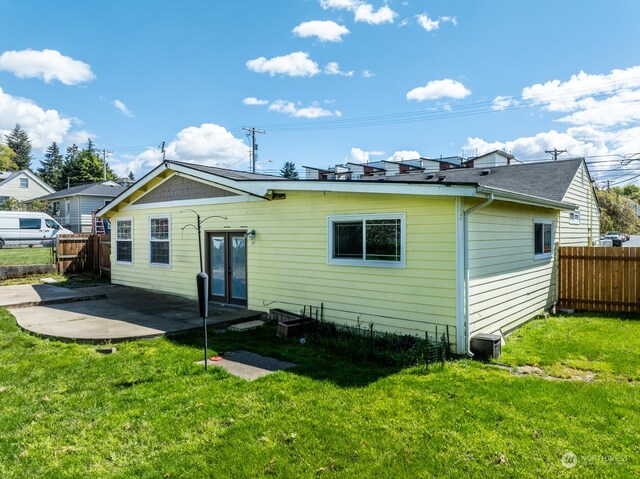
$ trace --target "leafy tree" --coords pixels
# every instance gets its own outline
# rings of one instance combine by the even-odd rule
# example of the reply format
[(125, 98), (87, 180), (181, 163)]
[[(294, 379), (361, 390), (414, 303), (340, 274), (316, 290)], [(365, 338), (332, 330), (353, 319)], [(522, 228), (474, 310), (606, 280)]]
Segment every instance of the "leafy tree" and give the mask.
[(6, 143), (8, 147), (15, 152), (15, 156), (13, 159), (19, 169), (29, 169), (33, 158), (31, 154), (32, 147), (27, 132), (17, 123), (14, 128), (6, 137)]
[(285, 163), (280, 171), (280, 175), (285, 178), (294, 179), (298, 179), (299, 175), (293, 162), (285, 162)]
[[(104, 177), (103, 165), (103, 161), (98, 155), (91, 139), (90, 138), (87, 145), (83, 150), (78, 151), (77, 146), (68, 147), (63, 170), (63, 183), (65, 188), (68, 180), (69, 186), (73, 186), (95, 182), (103, 181)], [(107, 179), (117, 181), (118, 177), (107, 163)]]
[(33, 201), (28, 204), (21, 201), (15, 198), (11, 197), (0, 203), (0, 210), (7, 211), (26, 211), (39, 212), (50, 213), (50, 206), (47, 201), (39, 200)]
[(615, 191), (597, 190), (596, 192), (601, 211), (600, 224), (601, 232), (614, 231), (624, 232), (630, 234), (637, 234), (640, 230), (640, 224), (635, 210), (631, 205), (626, 197), (619, 194)]
[(611, 190), (622, 196), (627, 197), (640, 205), (640, 186), (629, 184), (631, 185), (626, 185), (622, 187), (615, 187)]
[(67, 184), (63, 184), (64, 166), (64, 159), (56, 142), (53, 142), (47, 149), (40, 167), (37, 171), (39, 175), (44, 181), (57, 190), (63, 189)]
[(5, 171), (9, 170), (16, 171), (20, 169), (14, 160), (15, 156), (15, 152), (10, 148), (6, 145), (0, 144), (0, 171)]

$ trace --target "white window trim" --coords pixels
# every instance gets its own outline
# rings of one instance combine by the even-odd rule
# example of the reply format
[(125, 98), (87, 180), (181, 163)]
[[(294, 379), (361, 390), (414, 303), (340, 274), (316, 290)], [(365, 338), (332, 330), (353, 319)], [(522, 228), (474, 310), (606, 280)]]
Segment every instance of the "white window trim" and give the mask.
[[(534, 246), (534, 260), (545, 260), (550, 259), (553, 257), (555, 245), (555, 234), (554, 221), (546, 219), (534, 219), (533, 228), (533, 240)], [(551, 225), (551, 252), (547, 253), (535, 254), (535, 224)], [(543, 229), (543, 242), (544, 240), (544, 227)]]
[[(114, 256), (116, 264), (130, 266), (134, 264), (134, 251), (133, 247), (134, 229), (134, 223), (132, 217), (120, 217), (115, 219), (115, 228), (113, 232), (114, 237), (114, 241), (113, 245), (115, 246)], [(123, 261), (119, 261), (117, 258), (117, 245), (118, 241), (131, 241), (131, 262)], [(118, 240), (118, 234), (117, 236), (118, 228), (118, 223), (121, 221), (131, 221), (131, 240)]]
[(580, 223), (581, 216), (579, 211), (578, 210), (569, 212), (569, 222), (570, 224), (579, 225)]
[[(380, 214), (335, 215), (327, 217), (327, 263), (331, 265), (361, 266), (370, 267), (401, 268), (405, 268), (406, 262), (406, 213), (382, 213)], [(334, 241), (333, 234), (333, 224), (336, 222), (342, 222), (372, 220), (379, 220), (382, 219), (400, 219), (401, 223), (401, 232), (400, 247), (401, 261), (397, 262), (359, 259), (337, 259), (333, 258)]]
[[(171, 253), (172, 249), (171, 244), (171, 215), (155, 215), (148, 217), (148, 262), (149, 266), (153, 267), (164, 268), (171, 268)], [(165, 240), (153, 240), (153, 242), (167, 242), (169, 245), (169, 263), (151, 263), (151, 247), (152, 243), (151, 234), (151, 221), (154, 219), (168, 219), (168, 238)]]

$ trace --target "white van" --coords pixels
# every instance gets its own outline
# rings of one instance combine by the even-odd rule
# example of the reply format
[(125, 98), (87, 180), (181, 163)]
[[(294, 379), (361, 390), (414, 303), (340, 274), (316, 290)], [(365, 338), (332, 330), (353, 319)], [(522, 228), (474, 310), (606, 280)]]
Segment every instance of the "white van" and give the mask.
[(44, 213), (30, 212), (0, 211), (0, 247), (18, 245), (42, 245), (49, 246), (58, 234), (72, 234), (72, 232), (64, 228), (48, 215)]

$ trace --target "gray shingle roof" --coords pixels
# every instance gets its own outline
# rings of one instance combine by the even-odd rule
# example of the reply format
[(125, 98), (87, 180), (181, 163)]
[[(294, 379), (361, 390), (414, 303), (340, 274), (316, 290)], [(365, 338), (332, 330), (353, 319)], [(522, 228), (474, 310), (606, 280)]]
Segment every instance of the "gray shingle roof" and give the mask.
[(74, 186), (39, 198), (41, 200), (50, 200), (72, 196), (98, 196), (114, 198), (127, 189), (126, 187), (118, 185), (117, 186), (109, 185), (104, 185), (103, 182), (96, 182), (94, 183)]
[[(468, 185), (492, 188), (558, 202), (562, 201), (583, 160), (581, 159), (570, 160), (520, 164), (487, 168), (466, 168), (452, 169), (431, 173), (407, 174), (385, 177), (383, 181), (435, 184)], [(372, 178), (368, 181), (380, 181), (376, 178)]]
[(170, 165), (173, 164), (216, 175), (222, 177), (237, 181), (249, 180), (253, 181), (258, 180), (287, 180), (287, 179), (279, 176), (245, 172), (196, 164), (196, 163), (173, 161), (175, 160), (167, 160), (166, 163)]

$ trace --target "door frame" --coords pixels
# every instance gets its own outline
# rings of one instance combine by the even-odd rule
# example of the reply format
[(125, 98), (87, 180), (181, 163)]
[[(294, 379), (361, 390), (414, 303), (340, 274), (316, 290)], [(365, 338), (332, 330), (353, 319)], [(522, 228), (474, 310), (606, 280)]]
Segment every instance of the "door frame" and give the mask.
[[(248, 301), (248, 280), (247, 241), (246, 239), (247, 229), (226, 229), (224, 230), (206, 230), (204, 235), (205, 247), (205, 271), (209, 277), (209, 297), (211, 302), (247, 307)], [(245, 274), (247, 289), (247, 296), (244, 300), (234, 299), (231, 292), (232, 283), (229, 277), (230, 269), (229, 270), (230, 252), (230, 240), (231, 235), (240, 236), (245, 236)], [(227, 274), (225, 282), (225, 300), (221, 301), (219, 298), (211, 299), (211, 285), (213, 279), (211, 269), (211, 237), (217, 235), (225, 235), (225, 261), (227, 269)]]

